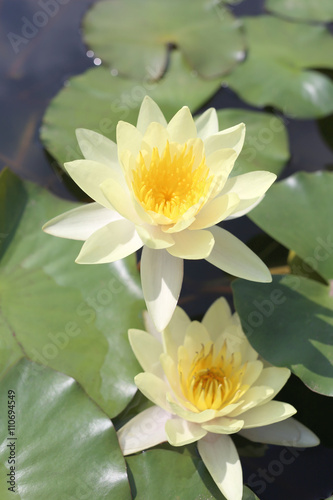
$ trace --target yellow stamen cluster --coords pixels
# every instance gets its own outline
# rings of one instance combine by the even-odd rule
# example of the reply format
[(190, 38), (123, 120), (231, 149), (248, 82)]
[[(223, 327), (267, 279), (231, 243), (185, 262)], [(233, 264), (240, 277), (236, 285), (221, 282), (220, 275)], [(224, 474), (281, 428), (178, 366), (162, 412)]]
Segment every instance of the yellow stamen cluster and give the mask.
[(193, 168), (195, 160), (192, 147), (172, 144), (172, 151), (168, 141), (161, 157), (157, 148), (153, 148), (150, 160), (140, 152), (137, 162), (137, 167), (133, 172), (133, 190), (140, 204), (148, 211), (152, 211), (167, 217), (173, 222), (177, 222), (188, 209), (197, 204), (199, 210), (208, 192), (212, 179), (209, 175), (209, 170), (206, 165), (204, 155), (197, 167)]
[(220, 410), (224, 407), (237, 401), (244, 393), (248, 389), (248, 385), (242, 385), (242, 380), (247, 364), (241, 364), (241, 354), (236, 352), (228, 356), (226, 342), (218, 354), (214, 357), (214, 345), (210, 343), (202, 347), (192, 361), (190, 369), (187, 375), (184, 372), (181, 359), (179, 360), (178, 369), (180, 377), (180, 384), (184, 395), (189, 402), (199, 411), (210, 409)]

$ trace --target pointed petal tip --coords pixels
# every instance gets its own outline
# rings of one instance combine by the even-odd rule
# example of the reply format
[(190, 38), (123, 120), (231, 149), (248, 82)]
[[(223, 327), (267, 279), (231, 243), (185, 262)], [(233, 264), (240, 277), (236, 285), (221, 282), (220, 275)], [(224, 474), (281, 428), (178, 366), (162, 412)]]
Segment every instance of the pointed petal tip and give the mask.
[(166, 316), (160, 314), (156, 314), (156, 311), (151, 310), (149, 313), (155, 327), (158, 332), (160, 333), (164, 331), (168, 325), (170, 321), (174, 311), (170, 311), (168, 315)]
[(83, 127), (80, 127), (75, 129), (75, 134), (78, 139), (78, 136), (81, 136), (79, 135), (86, 132), (86, 131), (90, 132), (90, 129), (87, 129)]
[(243, 496), (243, 477), (241, 464), (237, 450), (230, 436), (221, 434), (217, 436), (208, 432), (207, 436), (198, 441), (198, 451), (205, 465), (212, 477), (218, 487), (227, 500), (241, 500)]

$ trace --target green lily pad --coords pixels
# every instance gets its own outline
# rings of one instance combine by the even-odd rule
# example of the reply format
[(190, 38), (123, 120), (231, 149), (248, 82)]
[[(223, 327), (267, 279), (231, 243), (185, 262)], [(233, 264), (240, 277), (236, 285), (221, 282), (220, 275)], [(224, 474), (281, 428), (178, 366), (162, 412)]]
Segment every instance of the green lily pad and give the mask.
[(220, 130), (233, 126), (238, 123), (244, 122), (246, 126), (245, 142), (241, 153), (231, 174), (236, 175), (258, 170), (264, 170), (272, 172), (278, 175), (281, 172), (289, 158), (289, 152), (287, 132), (284, 124), (282, 120), (275, 116), (267, 113), (257, 112), (239, 109), (225, 109), (217, 111), (219, 121)]
[[(50, 367), (75, 378), (83, 387), (89, 396), (112, 418), (124, 409), (136, 391), (133, 379), (139, 368), (128, 342), (127, 332), (130, 327), (142, 327), (142, 312), (145, 308), (134, 256), (110, 265), (90, 266), (79, 266), (74, 261), (83, 242), (67, 240), (46, 235), (41, 228), (48, 219), (75, 207), (79, 204), (58, 199), (39, 187), (26, 182), (25, 188), (28, 195), (28, 201), (13, 238), (0, 262), (0, 297), (1, 309), (0, 338), (4, 338), (0, 345), (1, 358), (6, 361), (6, 366), (24, 355), (33, 361)], [(11, 174), (18, 186), (24, 184)]]
[[(130, 500), (131, 497), (125, 465), (118, 443), (116, 433), (111, 422), (106, 416), (89, 398), (73, 379), (65, 375), (22, 359), (18, 365), (14, 366), (0, 383), (0, 402), (3, 413), (0, 423), (0, 459), (1, 469), (0, 495), (2, 499), (17, 498), (23, 500), (48, 500), (93, 498), (97, 500), (117, 499)], [(10, 410), (12, 419), (15, 411), (15, 426), (8, 427), (8, 418), (4, 418)], [(8, 490), (12, 486), (16, 492)], [(13, 483), (7, 483), (15, 478)]]
[[(83, 31), (86, 42), (103, 61), (113, 67), (123, 76), (141, 80), (145, 78), (158, 79), (165, 73), (168, 61), (168, 47), (175, 46), (181, 51), (188, 64), (204, 78), (214, 78), (230, 71), (244, 56), (244, 44), (239, 21), (235, 19), (223, 3), (211, 1), (193, 0), (189, 3), (176, 0), (146, 0), (142, 1), (132, 0), (114, 0), (110, 2), (97, 2), (83, 20)], [(126, 29), (124, 29), (124, 20), (126, 20)]]
[(329, 115), (333, 110), (333, 83), (328, 77), (321, 73), (313, 70), (313, 68), (333, 68), (333, 40), (329, 31), (323, 26), (317, 26), (293, 23), (266, 15), (264, 16), (243, 18), (249, 46), (248, 56), (244, 63), (237, 66), (232, 73), (224, 78), (225, 82), (247, 102), (258, 107), (273, 106), (282, 110), (285, 114), (297, 118), (313, 118)]
[(77, 143), (75, 133), (75, 128), (85, 128), (93, 130), (115, 140), (116, 126), (119, 120), (124, 120), (135, 125), (136, 123), (140, 106), (145, 95), (151, 96), (160, 106), (168, 120), (184, 105), (188, 105), (193, 112), (202, 106), (220, 87), (220, 80), (205, 81), (197, 78), (183, 61), (179, 52), (173, 51), (171, 60), (170, 67), (165, 77), (160, 82), (149, 82), (145, 80), (130, 80), (125, 78), (112, 76), (109, 70), (103, 67), (93, 68), (82, 75), (71, 78), (66, 86), (52, 101), (45, 115), (41, 132), (41, 137), (44, 144), (53, 157), (61, 164), (83, 157)]
[(16, 227), (22, 214), (27, 201), (27, 195), (23, 185), (16, 182), (16, 178), (12, 175), (9, 169), (3, 169), (0, 174), (0, 259), (5, 252), (15, 232)]
[(308, 21), (328, 22), (333, 21), (333, 2), (330, 0), (266, 0), (265, 6), (267, 10), (275, 14), (290, 18), (295, 20)]
[[(183, 500), (203, 499), (208, 500), (212, 500), (216, 499), (221, 500), (225, 498), (215, 484), (202, 461), (198, 456), (191, 455), (188, 450), (174, 451), (156, 449), (127, 458), (127, 462), (129, 467), (129, 477), (132, 477), (131, 486), (136, 500), (155, 500), (159, 498)], [(242, 500), (257, 500), (256, 495), (245, 486)]]
[[(332, 202), (333, 196), (333, 173), (327, 172), (306, 173), (300, 172), (272, 186), (262, 201), (248, 216), (263, 230), (286, 247), (292, 250), (303, 259), (304, 263), (318, 273), (327, 280), (333, 279), (333, 206)], [(308, 275), (312, 270), (308, 269)]]
[(274, 276), (272, 283), (263, 285), (242, 280), (236, 280), (232, 285), (234, 296), (235, 308), (240, 316), (243, 328), (252, 345), (264, 359), (277, 366), (287, 366), (313, 391), (329, 396), (333, 396), (333, 298), (329, 296), (329, 287), (300, 276), (289, 275), (285, 276)]

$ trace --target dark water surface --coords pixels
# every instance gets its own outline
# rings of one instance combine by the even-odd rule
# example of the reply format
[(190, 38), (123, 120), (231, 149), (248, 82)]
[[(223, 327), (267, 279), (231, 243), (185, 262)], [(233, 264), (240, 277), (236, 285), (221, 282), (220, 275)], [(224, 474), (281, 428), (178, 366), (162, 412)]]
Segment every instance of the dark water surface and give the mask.
[[(7, 166), (20, 177), (36, 182), (63, 197), (74, 199), (71, 183), (64, 184), (62, 177), (43, 150), (39, 137), (39, 129), (43, 115), (51, 98), (55, 96), (69, 78), (94, 65), (94, 59), (87, 56), (87, 48), (82, 41), (80, 26), (81, 18), (94, 0), (58, 0), (56, 9), (45, 14), (46, 10), (40, 7), (48, 2), (29, 0), (0, 0), (0, 169)], [(261, 500), (318, 500), (328, 498), (333, 490), (333, 450), (326, 445), (333, 445), (331, 426), (332, 416), (332, 404), (330, 399), (311, 393), (295, 378), (281, 394), (280, 399), (294, 403), (299, 410), (299, 418), (317, 432), (325, 444), (313, 449), (299, 450), (293, 454), (281, 447), (270, 446), (264, 457), (252, 458), (243, 458), (244, 478)], [(333, 135), (333, 118), (329, 117), (319, 121), (284, 119), (290, 136), (291, 158), (282, 175), (284, 177), (301, 170), (312, 171), (333, 167), (332, 139)], [(201, 316), (213, 299), (222, 294), (231, 297), (230, 282), (206, 262), (186, 262), (185, 277), (181, 303), (192, 316)], [(231, 90), (223, 88), (205, 107), (212, 105), (218, 108), (231, 107), (254, 109), (243, 103)], [(258, 234), (258, 228), (245, 217), (225, 225), (244, 242)], [(246, 0), (242, 3), (235, 4), (233, 10), (238, 15), (259, 15), (263, 10), (263, 0)], [(295, 399), (295, 393), (298, 398), (298, 405)]]

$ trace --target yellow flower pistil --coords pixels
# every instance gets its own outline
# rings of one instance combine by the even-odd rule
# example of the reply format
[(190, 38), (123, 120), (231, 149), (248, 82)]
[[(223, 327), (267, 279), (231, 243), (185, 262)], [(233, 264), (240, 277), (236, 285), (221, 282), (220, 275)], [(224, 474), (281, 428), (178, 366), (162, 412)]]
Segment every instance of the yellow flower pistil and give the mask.
[(175, 144), (171, 145), (172, 153), (170, 149), (170, 145), (168, 141), (161, 157), (157, 147), (153, 148), (150, 161), (140, 152), (137, 162), (137, 168), (133, 172), (133, 179), (132, 184), (134, 192), (138, 200), (145, 210), (152, 211), (167, 217), (173, 222), (177, 222), (188, 209), (197, 204), (199, 210), (206, 196), (212, 180), (209, 176), (209, 170), (206, 165), (204, 155), (198, 166), (193, 169), (195, 159), (192, 146)]
[(242, 385), (242, 380), (247, 364), (241, 364), (241, 354), (236, 352), (228, 356), (226, 342), (223, 346), (219, 353), (214, 357), (214, 345), (210, 343), (203, 346), (193, 359), (187, 376), (184, 376), (184, 372), (182, 359), (179, 359), (178, 369), (180, 378), (180, 383), (182, 391), (186, 399), (193, 404), (198, 411), (203, 411), (209, 409), (220, 410), (224, 407), (237, 401), (248, 389), (248, 385)]

